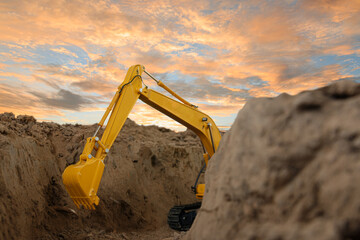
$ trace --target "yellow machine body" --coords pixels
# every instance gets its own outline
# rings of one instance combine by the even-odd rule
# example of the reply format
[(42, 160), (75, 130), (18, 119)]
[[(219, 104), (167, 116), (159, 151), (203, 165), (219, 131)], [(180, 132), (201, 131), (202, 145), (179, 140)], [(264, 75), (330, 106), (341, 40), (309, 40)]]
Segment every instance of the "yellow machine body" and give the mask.
[[(111, 114), (101, 139), (101, 141), (96, 135), (98, 131), (93, 136), (88, 138), (82, 154), (79, 161), (75, 164), (68, 166), (63, 173), (63, 182), (70, 196), (78, 208), (81, 205), (88, 209), (95, 209), (95, 205), (98, 205), (100, 200), (97, 193), (101, 180), (105, 165), (104, 160), (112, 145), (119, 133), (135, 103), (139, 99), (161, 112), (192, 130), (198, 135), (205, 149), (204, 157), (206, 165), (218, 147), (221, 137), (220, 133), (214, 122), (209, 116), (198, 110), (196, 106), (192, 105), (171, 90), (162, 82), (157, 80), (148, 73), (142, 65), (135, 65), (130, 67), (123, 82), (118, 88), (118, 90), (98, 125), (100, 130), (111, 111)], [(181, 102), (166, 96), (158, 92), (143, 86), (141, 75), (144, 72), (156, 81), (158, 85), (166, 90)], [(201, 200), (205, 191), (205, 184), (198, 184), (196, 188), (196, 197)]]

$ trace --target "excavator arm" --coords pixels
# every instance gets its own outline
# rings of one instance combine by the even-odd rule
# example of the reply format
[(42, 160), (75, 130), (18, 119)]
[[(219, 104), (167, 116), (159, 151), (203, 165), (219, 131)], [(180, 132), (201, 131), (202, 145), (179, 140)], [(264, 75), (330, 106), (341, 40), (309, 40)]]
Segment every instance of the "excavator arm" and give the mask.
[[(192, 130), (198, 135), (205, 149), (204, 158), (206, 164), (218, 147), (221, 137), (220, 133), (214, 122), (209, 116), (198, 110), (196, 106), (192, 105), (175, 93), (164, 84), (156, 79), (150, 74), (145, 69), (142, 65), (135, 65), (130, 67), (123, 82), (119, 87), (113, 99), (105, 112), (93, 137), (88, 138), (82, 154), (80, 155), (80, 159), (76, 164), (68, 166), (63, 173), (63, 182), (69, 194), (78, 208), (82, 205), (88, 209), (95, 209), (95, 205), (99, 203), (97, 192), (104, 169), (104, 160), (138, 98), (149, 105)], [(157, 82), (158, 85), (163, 88), (179, 100), (175, 100), (160, 93), (143, 86), (142, 80), (141, 76), (144, 72)], [(111, 114), (103, 134), (101, 140), (96, 136), (99, 130), (104, 124), (110, 113)], [(197, 191), (197, 198), (201, 200), (205, 189), (204, 184), (199, 184)]]

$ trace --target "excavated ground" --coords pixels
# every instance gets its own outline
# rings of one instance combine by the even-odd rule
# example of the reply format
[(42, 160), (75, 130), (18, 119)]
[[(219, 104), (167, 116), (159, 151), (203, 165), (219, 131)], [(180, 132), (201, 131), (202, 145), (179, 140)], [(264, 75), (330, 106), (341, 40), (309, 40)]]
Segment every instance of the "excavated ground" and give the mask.
[(177, 239), (181, 235), (169, 229), (166, 224), (167, 212), (173, 205), (190, 203), (197, 201), (190, 189), (202, 164), (202, 149), (197, 136), (190, 131), (176, 133), (167, 129), (154, 126), (140, 126), (128, 119), (115, 142), (106, 160), (106, 166), (99, 190), (100, 203), (95, 211), (75, 208), (62, 183), (61, 175), (67, 165), (77, 162), (82, 151), (87, 137), (92, 136), (96, 129), (96, 125), (88, 126), (39, 122), (30, 116), (15, 116), (10, 113), (0, 114), (0, 239), (165, 239)]
[(61, 174), (66, 166), (77, 161), (84, 145), (85, 138), (92, 135), (97, 126), (61, 125), (50, 123), (39, 123), (31, 116), (15, 116), (9, 113), (0, 115), (0, 239), (102, 239), (217, 240), (221, 239), (270, 240), (297, 240), (307, 239), (330, 240), (360, 240), (360, 124), (360, 84), (344, 81), (318, 90), (305, 92), (295, 96), (283, 94), (276, 98), (251, 99), (239, 113), (230, 131), (225, 134), (216, 153), (211, 160), (205, 178), (207, 186), (203, 203), (193, 226), (186, 235), (171, 231), (166, 225), (166, 216), (169, 208), (176, 204), (186, 204), (195, 201), (190, 188), (202, 164), (202, 150), (198, 138), (191, 132), (176, 133), (164, 128), (139, 126), (128, 120), (110, 152), (99, 192), (101, 202), (96, 211), (77, 210), (65, 191), (61, 181)]
[(283, 94), (275, 98), (251, 99), (240, 112), (231, 128), (222, 139), (218, 151), (210, 161), (205, 178), (207, 188), (200, 211), (190, 231), (186, 236), (185, 240), (231, 240), (235, 239), (250, 240), (302, 240), (306, 239), (329, 240), (360, 240), (360, 85), (350, 81), (342, 81), (321, 89), (301, 93), (295, 96)]

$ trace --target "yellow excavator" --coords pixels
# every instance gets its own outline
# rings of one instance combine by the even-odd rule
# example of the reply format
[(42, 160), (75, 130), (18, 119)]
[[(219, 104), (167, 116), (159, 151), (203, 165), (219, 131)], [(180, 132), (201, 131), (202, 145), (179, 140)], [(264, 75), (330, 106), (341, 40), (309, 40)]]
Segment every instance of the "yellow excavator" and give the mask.
[[(178, 95), (165, 85), (162, 81), (158, 80), (145, 70), (145, 67), (141, 65), (135, 65), (130, 67), (126, 75), (125, 79), (119, 87), (103, 116), (94, 135), (88, 138), (83, 151), (78, 162), (67, 167), (63, 173), (62, 178), (67, 191), (75, 204), (79, 209), (81, 205), (87, 209), (95, 209), (95, 205), (98, 205), (100, 200), (97, 193), (104, 169), (104, 160), (138, 98), (147, 104), (180, 123), (195, 132), (199, 137), (203, 146), (205, 163), (200, 171), (192, 188), (195, 194), (197, 199), (202, 199), (205, 191), (205, 184), (198, 184), (199, 177), (204, 170), (209, 160), (217, 150), (221, 137), (219, 130), (212, 119), (209, 116), (198, 110), (197, 106), (191, 104)], [(175, 206), (169, 211), (168, 218), (168, 223), (171, 228), (181, 231), (185, 231), (189, 229), (196, 216), (196, 211), (201, 205), (201, 201), (194, 204)], [(156, 91), (150, 89), (143, 83), (142, 74), (145, 73), (159, 85), (177, 99), (170, 98)], [(98, 132), (110, 114), (110, 116), (101, 139), (97, 136)]]

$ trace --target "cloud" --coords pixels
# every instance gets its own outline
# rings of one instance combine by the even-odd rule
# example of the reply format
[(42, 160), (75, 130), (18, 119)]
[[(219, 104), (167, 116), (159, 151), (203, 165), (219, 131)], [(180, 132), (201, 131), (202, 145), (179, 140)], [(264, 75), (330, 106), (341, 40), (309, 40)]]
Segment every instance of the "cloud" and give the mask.
[(117, 89), (117, 85), (113, 84), (110, 84), (105, 81), (99, 76), (93, 76), (93, 78), (88, 79), (81, 81), (72, 82), (71, 85), (71, 86), (80, 88), (82, 91), (87, 92), (95, 92), (101, 94), (112, 93), (116, 91)]
[(93, 103), (91, 101), (85, 98), (80, 95), (72, 93), (73, 92), (66, 90), (62, 89), (57, 92), (57, 93), (50, 97), (49, 97), (42, 93), (38, 92), (31, 92), (29, 93), (36, 97), (38, 101), (44, 104), (49, 107), (72, 110), (80, 110), (81, 107), (85, 105)]
[(61, 48), (52, 48), (51, 50), (58, 53), (68, 55), (73, 57), (78, 58), (77, 54), (74, 53), (63, 47), (59, 47)]
[(168, 128), (170, 128), (178, 131), (182, 131), (186, 129), (184, 126), (178, 123), (174, 120), (154, 109), (147, 105), (140, 102), (137, 102), (129, 115), (130, 118), (134, 120), (139, 124), (146, 125), (156, 125), (165, 126)]
[[(358, 0), (341, 1), (313, 0), (291, 1), (238, 1), (234, 0), (214, 1), (209, 0), (191, 1), (187, 0), (170, 2), (165, 0), (137, 2), (131, 1), (87, 1), (83, 0), (65, 1), (35, 1), (5, 0), (0, 3), (0, 32), (0, 80), (9, 87), (2, 90), (8, 102), (12, 95), (4, 90), (21, 89), (30, 98), (32, 111), (39, 113), (52, 109), (60, 115), (66, 108), (85, 112), (111, 99), (117, 87), (122, 82), (129, 67), (138, 63), (146, 65), (146, 69), (182, 96), (216, 115), (221, 114), (221, 105), (226, 109), (224, 116), (233, 114), (251, 97), (271, 97), (283, 92), (294, 94), (300, 91), (322, 86), (342, 78), (357, 78), (360, 74), (359, 48), (360, 24), (360, 4)], [(146, 122), (151, 122), (151, 114), (147, 118)], [(44, 94), (55, 90), (56, 94)], [(147, 81), (151, 88), (155, 84)], [(162, 119), (161, 125), (168, 120)]]
[(43, 117), (51, 115), (63, 115), (59, 109), (49, 108), (44, 109), (43, 107), (39, 106), (36, 99), (33, 95), (26, 92), (25, 89), (15, 88), (9, 85), (0, 82), (0, 112), (12, 112), (17, 115), (20, 114), (24, 114), (33, 115), (39, 117)]
[(79, 77), (83, 76), (83, 73), (78, 68), (72, 69), (67, 67), (63, 65), (57, 64), (50, 64), (46, 65), (42, 65), (41, 68), (37, 69), (37, 72), (44, 72), (50, 75), (70, 77)]
[(150, 64), (158, 65), (160, 67), (165, 67), (169, 64), (171, 64), (171, 57), (169, 56), (167, 56), (163, 53), (157, 50), (150, 50), (146, 52), (141, 52), (137, 53), (136, 62), (140, 62), (145, 65)]
[(237, 78), (226, 76), (224, 78), (224, 83), (227, 84), (235, 86), (241, 86), (241, 85), (245, 86), (249, 88), (256, 88), (260, 87), (269, 86), (269, 84), (265, 81), (263, 81), (260, 77), (256, 76), (251, 76), (243, 78)]
[(222, 84), (212, 82), (205, 77), (200, 77), (190, 82), (180, 81), (166, 83), (168, 86), (181, 96), (187, 98), (192, 99), (196, 101), (213, 101), (219, 99), (225, 98), (230, 99), (235, 102), (241, 99), (245, 99), (250, 97), (246, 89), (232, 89)]
[(36, 75), (33, 75), (33, 77), (36, 81), (41, 82), (54, 89), (59, 90), (62, 88), (58, 85), (56, 80), (46, 79), (43, 78)]

